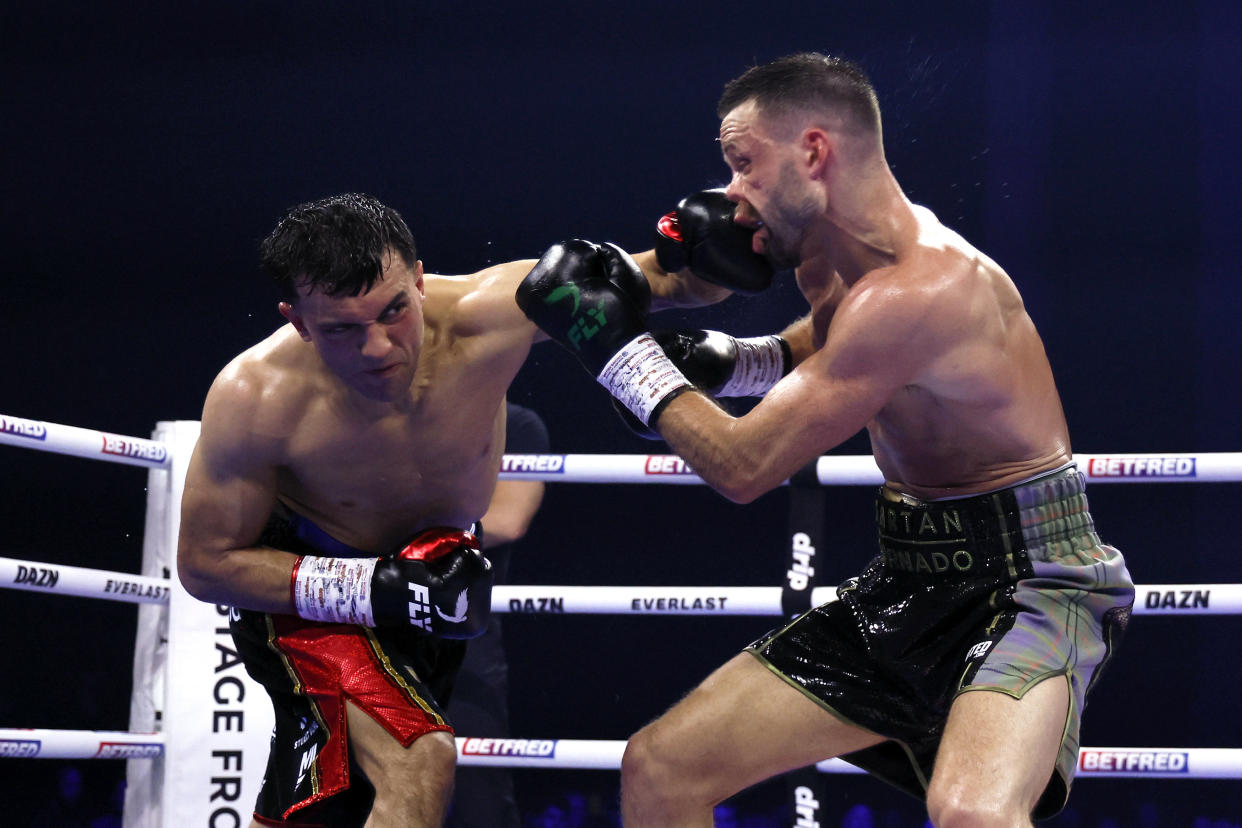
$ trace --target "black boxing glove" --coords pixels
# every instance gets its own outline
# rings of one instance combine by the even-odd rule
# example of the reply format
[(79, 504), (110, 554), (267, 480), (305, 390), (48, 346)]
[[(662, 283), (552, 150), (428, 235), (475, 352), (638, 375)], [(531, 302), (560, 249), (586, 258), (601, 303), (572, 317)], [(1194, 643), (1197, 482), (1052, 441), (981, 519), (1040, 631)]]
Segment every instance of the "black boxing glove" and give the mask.
[(612, 244), (597, 245), (583, 240), (571, 240), (550, 247), (519, 286), (515, 298), (525, 315), (550, 337), (572, 352), (594, 377), (631, 411), (644, 425), (651, 425), (660, 409), (690, 385), (647, 332), (646, 314), (650, 301), (650, 290), (640, 268), (628, 254)]
[(309, 620), (354, 624), (370, 627), (408, 625), (440, 638), (473, 638), (485, 632), (489, 616), (493, 575), (490, 562), (483, 556), (478, 539), (470, 532), (447, 528), (433, 528), (422, 532), (392, 556), (381, 558), (342, 558), (306, 555), (297, 558), (292, 575), (293, 602), (298, 616)]
[(673, 272), (689, 267), (700, 279), (724, 286), (743, 294), (753, 294), (768, 289), (773, 277), (773, 268), (767, 259), (752, 250), (753, 230), (734, 223), (733, 217), (737, 205), (726, 197), (722, 189), (702, 191), (687, 197), (680, 202), (675, 210), (662, 217), (657, 224), (656, 255), (660, 265), (666, 272)]
[(745, 338), (736, 338), (724, 333), (708, 330), (669, 330), (653, 332), (653, 336), (673, 362), (696, 387), (716, 397), (761, 397), (792, 369), (792, 354), (788, 342), (779, 335)]
[[(656, 330), (651, 334), (675, 365), (695, 387), (715, 397), (761, 397), (792, 369), (792, 353), (788, 342), (778, 335), (738, 339), (722, 332), (707, 330)], [(614, 406), (625, 425), (636, 435), (645, 439), (658, 440), (661, 436), (640, 421), (615, 399)]]

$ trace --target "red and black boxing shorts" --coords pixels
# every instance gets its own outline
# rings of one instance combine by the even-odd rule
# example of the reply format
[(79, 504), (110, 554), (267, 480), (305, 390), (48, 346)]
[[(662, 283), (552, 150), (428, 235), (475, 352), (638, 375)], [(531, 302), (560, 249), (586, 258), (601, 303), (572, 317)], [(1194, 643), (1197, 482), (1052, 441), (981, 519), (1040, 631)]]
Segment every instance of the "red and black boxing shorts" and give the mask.
[[(255, 819), (265, 825), (310, 826), (362, 826), (370, 810), (374, 791), (351, 758), (346, 718), (347, 700), (368, 714), (405, 747), (429, 731), (452, 732), (444, 711), (465, 651), (466, 641), (433, 638), (409, 628), (373, 629), (350, 625), (319, 623), (291, 616), (233, 609), (229, 619), (235, 644), (249, 674), (267, 690), (274, 707), (275, 723), (264, 781), (255, 808)], [(341, 557), (373, 557), (336, 540), (310, 521), (277, 504), (258, 544), (302, 554), (323, 554)]]

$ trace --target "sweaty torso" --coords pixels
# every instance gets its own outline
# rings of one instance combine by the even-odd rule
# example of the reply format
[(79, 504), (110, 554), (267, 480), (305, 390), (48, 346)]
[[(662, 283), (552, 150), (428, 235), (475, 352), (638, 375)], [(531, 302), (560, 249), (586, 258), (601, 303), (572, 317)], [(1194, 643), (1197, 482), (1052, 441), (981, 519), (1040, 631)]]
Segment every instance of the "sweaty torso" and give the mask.
[[(875, 458), (890, 487), (925, 499), (970, 494), (1007, 486), (1069, 462), (1071, 449), (1064, 416), (1044, 347), (1013, 283), (1000, 267), (919, 208), (919, 240), (899, 255), (897, 265), (863, 278), (853, 287), (890, 291), (918, 304), (916, 322), (903, 331), (903, 341), (887, 358), (907, 361), (910, 373), (867, 426)], [(830, 330), (823, 325), (815, 331), (821, 343)]]
[(313, 349), (288, 328), (276, 332), (269, 362), (276, 372), (273, 385), (285, 388), (278, 396), (291, 426), (282, 438), (284, 462), (277, 470), (277, 498), (337, 538), (360, 549), (383, 553), (429, 526), (467, 527), (484, 514), (496, 482), (504, 444), (504, 396), (531, 343), (531, 331), (525, 324), (495, 324), (476, 296), (478, 277), (428, 277), (424, 315), (426, 332), (408, 404), (385, 409), (363, 404), (340, 386), (315, 357)]

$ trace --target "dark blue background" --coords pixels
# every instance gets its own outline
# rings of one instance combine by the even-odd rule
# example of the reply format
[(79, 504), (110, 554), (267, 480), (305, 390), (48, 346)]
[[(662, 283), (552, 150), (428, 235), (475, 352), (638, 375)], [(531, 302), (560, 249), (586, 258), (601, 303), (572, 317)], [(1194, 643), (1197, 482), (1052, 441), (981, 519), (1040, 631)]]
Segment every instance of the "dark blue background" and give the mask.
[[(4, 273), (0, 413), (145, 436), (158, 420), (195, 419), (215, 371), (281, 322), (255, 264), (255, 245), (289, 204), (348, 190), (371, 192), (404, 213), (430, 272), (459, 273), (539, 252), (570, 234), (649, 247), (653, 220), (688, 191), (724, 182), (713, 104), (723, 83), (750, 65), (798, 50), (825, 50), (858, 60), (874, 79), (884, 113), (888, 159), (907, 192), (1001, 263), (1017, 282), (1046, 341), (1078, 452), (1239, 451), (1239, 188), (1242, 183), (1242, 7), (1228, 0), (1172, 4), (833, 2), (567, 4), (441, 2), (88, 4), (19, 0), (0, 9), (0, 263)], [(787, 498), (780, 490), (742, 509), (701, 488), (556, 486), (513, 574), (518, 583), (778, 584)], [(620, 739), (654, 716), (775, 619), (577, 618), (511, 618), (515, 731), (522, 736)], [(1135, 620), (1121, 658), (1097, 688), (1082, 737), (1086, 745), (1242, 747), (1236, 619), (1144, 619)], [(4, 591), (0, 598), (8, 655), (0, 684), (0, 726), (123, 729), (127, 726), (133, 607)], [(135, 572), (140, 562), (144, 471), (0, 447), (3, 555)], [(1139, 583), (1240, 581), (1233, 485), (1093, 486), (1091, 498), (1104, 538), (1123, 548)], [(592, 381), (552, 345), (538, 347), (516, 382), (513, 398), (544, 413), (557, 451), (642, 453), (661, 449), (625, 433)], [(1141, 800), (1158, 801), (1170, 826), (1192, 813), (1240, 818), (1238, 782), (1086, 782), (1056, 825), (1091, 825), (1111, 808), (1124, 826)], [(788, 278), (766, 295), (684, 315), (687, 320), (749, 334), (777, 329), (805, 308)], [(830, 496), (831, 582), (859, 568), (870, 550), (866, 490), (834, 488)], [(35, 810), (50, 793), (60, 762), (4, 762), (0, 793)], [(833, 777), (831, 809), (884, 793), (869, 780)], [(93, 794), (105, 795), (121, 765), (85, 767)], [(577, 786), (611, 785), (611, 774), (564, 774)], [(555, 781), (529, 771), (519, 783), (541, 793)], [(839, 453), (868, 451), (860, 436)]]

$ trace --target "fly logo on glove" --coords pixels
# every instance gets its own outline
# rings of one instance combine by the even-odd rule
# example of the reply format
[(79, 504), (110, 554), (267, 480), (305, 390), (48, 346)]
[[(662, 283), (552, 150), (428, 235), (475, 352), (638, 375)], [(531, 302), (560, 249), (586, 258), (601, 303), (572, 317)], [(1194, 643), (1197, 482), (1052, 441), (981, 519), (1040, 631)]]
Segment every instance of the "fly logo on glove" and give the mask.
[(410, 625), (431, 632), (430, 602), (428, 590), (424, 585), (412, 581), (407, 584), (410, 595), (410, 600), (408, 605)]
[(577, 350), (581, 350), (583, 341), (590, 341), (607, 323), (605, 308), (602, 301), (580, 313), (581, 291), (576, 284), (567, 284), (559, 287), (549, 293), (543, 300), (545, 305), (554, 305), (568, 297), (573, 299), (573, 308), (571, 312), (571, 322), (566, 334), (569, 343)]
[[(553, 339), (571, 351), (594, 376), (646, 426), (673, 397), (691, 386), (646, 332), (646, 314), (650, 306), (650, 288), (640, 267), (629, 255), (613, 244), (598, 245), (582, 240), (570, 240), (550, 247), (517, 289), (515, 299), (523, 312)], [(577, 303), (572, 310), (565, 307), (565, 297), (572, 296), (588, 309), (579, 315)]]
[(492, 571), (490, 562), (482, 554), (478, 539), (471, 533), (451, 528), (435, 528), (422, 532), (391, 557), (379, 558), (333, 558), (303, 555), (295, 565), (292, 581), (293, 600), (298, 616), (312, 620), (363, 625), (369, 627), (405, 624), (443, 638), (473, 638), (486, 630), (491, 602)]

